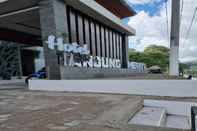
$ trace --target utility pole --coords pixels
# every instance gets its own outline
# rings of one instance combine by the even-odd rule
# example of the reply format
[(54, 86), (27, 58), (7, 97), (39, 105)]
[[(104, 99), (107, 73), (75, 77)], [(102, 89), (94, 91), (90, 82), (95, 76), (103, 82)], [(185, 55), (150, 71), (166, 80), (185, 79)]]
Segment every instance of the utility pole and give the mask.
[(179, 43), (180, 39), (179, 41), (180, 33), (180, 0), (172, 0), (172, 10), (171, 25), (171, 29), (170, 46), (170, 72), (169, 72), (171, 76), (178, 76), (179, 74)]

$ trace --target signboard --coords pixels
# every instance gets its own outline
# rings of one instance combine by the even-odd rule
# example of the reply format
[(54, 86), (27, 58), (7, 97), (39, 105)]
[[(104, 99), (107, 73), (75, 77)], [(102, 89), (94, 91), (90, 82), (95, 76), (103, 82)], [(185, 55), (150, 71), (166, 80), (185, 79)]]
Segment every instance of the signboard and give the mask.
[(144, 63), (140, 63), (134, 62), (129, 61), (128, 64), (128, 68), (129, 68), (135, 71), (140, 72), (144, 72), (146, 69), (146, 67)]
[(121, 61), (118, 59), (113, 59), (104, 57), (92, 56), (91, 57), (90, 52), (87, 47), (87, 44), (83, 44), (83, 46), (79, 45), (77, 42), (71, 43), (64, 43), (64, 39), (61, 37), (56, 38), (54, 35), (51, 35), (47, 38), (49, 39), (45, 42), (48, 44), (48, 48), (52, 50), (55, 50), (60, 52), (64, 52), (64, 65), (67, 66), (80, 67), (84, 67), (107, 68), (121, 68)]

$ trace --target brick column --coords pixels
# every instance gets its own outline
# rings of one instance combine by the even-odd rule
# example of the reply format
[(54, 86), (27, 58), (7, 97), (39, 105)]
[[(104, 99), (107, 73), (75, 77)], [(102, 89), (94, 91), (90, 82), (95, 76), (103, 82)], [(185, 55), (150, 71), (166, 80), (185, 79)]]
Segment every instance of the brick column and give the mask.
[(67, 13), (66, 6), (63, 0), (41, 0), (39, 3), (40, 22), (41, 26), (41, 31), (43, 43), (45, 59), (45, 63), (47, 71), (47, 75), (49, 79), (60, 79), (60, 66), (58, 63), (58, 58), (55, 51), (49, 49), (47, 44), (45, 42), (47, 39), (49, 35), (53, 35), (60, 36), (64, 33), (68, 33), (67, 17)]
[(129, 42), (128, 36), (124, 35), (122, 35), (122, 39), (123, 37), (122, 42), (122, 68), (128, 68), (128, 62), (129, 58), (128, 53), (128, 40)]

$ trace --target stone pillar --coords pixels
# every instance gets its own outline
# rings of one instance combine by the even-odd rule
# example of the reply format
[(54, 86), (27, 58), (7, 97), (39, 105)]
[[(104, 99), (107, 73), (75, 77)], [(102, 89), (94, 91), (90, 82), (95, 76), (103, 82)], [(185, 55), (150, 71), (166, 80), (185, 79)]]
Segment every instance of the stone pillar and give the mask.
[(128, 36), (124, 35), (122, 35), (122, 39), (123, 37), (122, 42), (122, 68), (128, 68), (128, 62), (129, 58), (128, 53)]
[[(68, 33), (67, 16), (67, 12), (65, 2), (62, 0), (41, 0), (39, 3), (40, 22), (41, 26), (41, 31), (43, 43), (45, 59), (45, 63), (47, 72), (48, 79), (59, 79), (61, 78), (60, 73), (60, 66), (58, 63), (58, 57), (56, 51), (49, 49), (48, 46), (45, 41), (46, 41), (49, 35), (61, 36), (64, 33)], [(67, 42), (68, 40), (64, 41)]]

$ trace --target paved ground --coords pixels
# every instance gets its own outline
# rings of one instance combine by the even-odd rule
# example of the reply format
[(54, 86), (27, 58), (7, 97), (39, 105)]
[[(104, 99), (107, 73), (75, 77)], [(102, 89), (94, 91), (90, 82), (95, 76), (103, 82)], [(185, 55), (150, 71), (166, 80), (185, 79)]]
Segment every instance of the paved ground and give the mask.
[(34, 92), (26, 90), (0, 90), (0, 131), (180, 131), (177, 129), (172, 129), (151, 127), (132, 125), (127, 125), (128, 120), (132, 117), (135, 112), (141, 108), (143, 99), (146, 98), (162, 99), (186, 101), (197, 101), (197, 99), (189, 98), (180, 99), (176, 98), (162, 97), (164, 98), (156, 97), (130, 96), (126, 95), (95, 94), (79, 93), (66, 93), (44, 92)]
[(0, 91), (3, 90), (18, 89), (27, 89), (27, 85), (25, 84), (25, 80), (23, 79), (16, 79), (12, 80), (0, 80)]

